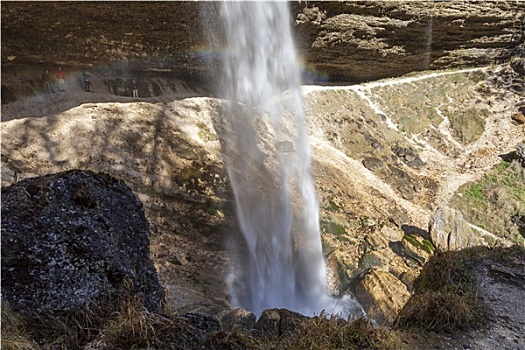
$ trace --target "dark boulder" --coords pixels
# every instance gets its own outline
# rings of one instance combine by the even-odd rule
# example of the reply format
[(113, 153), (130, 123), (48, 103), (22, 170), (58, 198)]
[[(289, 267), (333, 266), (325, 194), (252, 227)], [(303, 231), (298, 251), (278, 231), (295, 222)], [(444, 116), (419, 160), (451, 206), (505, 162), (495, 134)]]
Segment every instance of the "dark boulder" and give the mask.
[(132, 294), (139, 294), (144, 300), (146, 307), (153, 311), (161, 309), (159, 304), (164, 294), (149, 254), (149, 224), (145, 216), (143, 206), (125, 183), (107, 175), (74, 170), (61, 173), (26, 179), (2, 189), (1, 287), (2, 295), (13, 307), (30, 314), (72, 312), (94, 302), (116, 297), (124, 290)]
[(296, 312), (285, 309), (266, 309), (262, 314), (255, 326), (255, 329), (263, 336), (269, 338), (276, 338), (288, 335), (294, 335), (299, 324), (309, 318)]

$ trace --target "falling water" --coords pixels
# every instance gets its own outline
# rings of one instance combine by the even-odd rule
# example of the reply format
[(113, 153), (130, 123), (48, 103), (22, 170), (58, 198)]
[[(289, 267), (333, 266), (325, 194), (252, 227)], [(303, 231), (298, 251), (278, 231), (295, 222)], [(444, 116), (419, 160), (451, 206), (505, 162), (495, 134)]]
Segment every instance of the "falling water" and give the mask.
[(286, 308), (310, 315), (323, 311), (348, 315), (349, 305), (328, 297), (326, 290), (326, 275), (320, 237), (318, 204), (310, 172), (311, 156), (305, 128), (300, 90), (300, 77), (291, 33), (289, 12), (286, 2), (222, 2), (221, 17), (225, 27), (226, 48), (224, 59), (224, 94), (230, 105), (224, 112), (226, 122), (222, 136), (227, 169), (235, 197), (237, 214), (246, 245), (231, 274), (229, 284), (232, 305), (246, 308), (258, 315), (266, 308)]
[(426, 37), (425, 58), (425, 69), (429, 69), (430, 68), (430, 64), (432, 51), (433, 31), (433, 17), (434, 16), (430, 15), (428, 24), (426, 30)]

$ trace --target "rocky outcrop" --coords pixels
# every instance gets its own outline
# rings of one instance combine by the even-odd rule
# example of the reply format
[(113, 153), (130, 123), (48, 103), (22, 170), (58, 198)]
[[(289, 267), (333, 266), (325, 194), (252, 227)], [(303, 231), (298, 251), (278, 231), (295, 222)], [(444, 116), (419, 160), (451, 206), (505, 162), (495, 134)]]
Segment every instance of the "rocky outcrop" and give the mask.
[(431, 217), (429, 225), (429, 232), (432, 243), (438, 251), (459, 250), (486, 244), (482, 237), (465, 221), (461, 212), (450, 208), (438, 208)]
[(358, 1), (345, 1), (341, 2), (308, 2), (299, 9), (302, 4), (297, 4), (296, 30), (298, 34), (297, 42), (306, 62), (316, 69), (319, 74), (331, 80), (360, 81), (400, 75), (417, 70), (451, 67), (477, 66), (508, 58), (513, 55), (523, 54), (523, 25), (525, 4), (514, 2), (504, 2), (420, 1), (407, 3), (398, 1)]
[[(291, 3), (297, 46), (306, 66), (305, 77), (315, 80), (365, 81), (404, 74), (415, 70), (483, 65), (523, 53), (523, 27), (525, 3), (510, 1), (484, 1), (474, 2), (454, 1), (416, 1), (408, 3), (393, 1), (374, 1), (310, 2)], [(33, 3), (2, 2), (2, 71), (15, 70), (13, 64), (83, 66), (95, 67), (99, 75), (106, 74), (108, 69), (121, 75), (139, 71), (146, 72), (158, 71), (187, 80), (208, 81), (221, 71), (218, 67), (221, 47), (219, 5), (213, 2), (101, 2), (80, 4), (75, 2)]]
[(141, 294), (148, 309), (157, 310), (164, 293), (149, 255), (149, 226), (141, 203), (124, 183), (107, 175), (78, 171), (68, 172), (26, 179), (2, 189), (2, 295), (14, 308), (30, 313), (50, 313), (73, 312), (96, 301), (119, 297), (115, 294), (123, 291)]
[(220, 324), (222, 329), (228, 332), (237, 329), (235, 328), (240, 328), (248, 331), (252, 330), (255, 326), (256, 322), (256, 316), (251, 312), (247, 310), (240, 308), (234, 308), (236, 309), (227, 310), (221, 313), (219, 317)]
[(406, 286), (402, 282), (389, 272), (376, 269), (371, 269), (364, 275), (355, 288), (355, 293), (358, 300), (369, 318), (373, 320), (382, 326), (391, 326), (401, 310), (404, 306), (409, 298), (410, 294)]

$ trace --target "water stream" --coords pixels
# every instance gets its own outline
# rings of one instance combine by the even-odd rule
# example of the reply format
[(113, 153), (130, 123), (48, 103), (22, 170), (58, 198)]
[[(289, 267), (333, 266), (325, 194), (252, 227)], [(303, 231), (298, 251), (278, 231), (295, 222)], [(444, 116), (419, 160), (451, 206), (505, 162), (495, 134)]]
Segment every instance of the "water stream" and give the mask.
[(425, 69), (430, 69), (431, 67), (432, 46), (433, 40), (433, 29), (434, 19), (432, 14), (430, 14), (430, 15), (426, 29), (425, 38), (426, 36), (425, 53)]
[(311, 173), (311, 153), (305, 128), (300, 86), (300, 72), (296, 63), (296, 55), (292, 37), (289, 11), (287, 2), (221, 2), (220, 13), (225, 35), (223, 94), (229, 105), (224, 112), (226, 121), (222, 136), (226, 165), (235, 197), (237, 215), (246, 245), (241, 247), (229, 279), (231, 303), (250, 310), (258, 315), (267, 308), (285, 308), (309, 315), (319, 314), (323, 309), (328, 313), (348, 314), (353, 304), (347, 299), (342, 301), (329, 297), (326, 290), (326, 269), (321, 246), (318, 205)]

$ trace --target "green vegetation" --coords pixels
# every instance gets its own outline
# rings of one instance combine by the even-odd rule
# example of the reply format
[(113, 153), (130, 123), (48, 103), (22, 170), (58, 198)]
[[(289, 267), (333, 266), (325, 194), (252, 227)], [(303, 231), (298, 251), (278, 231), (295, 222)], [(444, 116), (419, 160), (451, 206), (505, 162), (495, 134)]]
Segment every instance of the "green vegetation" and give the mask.
[(327, 223), (323, 222), (322, 227), (323, 231), (324, 231), (332, 235), (339, 236), (343, 236), (347, 234), (347, 233), (344, 227), (332, 221), (331, 221)]
[(421, 242), (418, 240), (418, 236), (413, 234), (408, 234), (403, 237), (405, 240), (415, 247), (423, 250), (429, 254), (433, 254), (435, 250), (435, 248), (433, 244), (429, 240), (425, 239)]
[(357, 271), (355, 271), (355, 276), (359, 273), (363, 272), (373, 267), (385, 265), (385, 263), (381, 258), (381, 257), (378, 253), (374, 252), (364, 254), (359, 261), (359, 265)]
[(514, 242), (520, 244), (525, 244), (525, 238), (519, 233), (519, 228), (512, 218), (525, 216), (525, 169), (516, 161), (511, 163), (503, 161), (477, 182), (462, 185), (452, 200), (452, 205), (461, 211), (467, 221), (491, 232), (501, 237), (509, 239)]
[(201, 122), (198, 122), (197, 125), (200, 131), (199, 130), (198, 135), (204, 142), (214, 141), (218, 140), (218, 136), (212, 133), (209, 128), (208, 126)]
[(470, 73), (458, 73), (416, 81), (412, 83), (384, 86), (372, 89), (374, 99), (399, 127), (401, 131), (414, 134), (418, 134), (428, 130), (430, 126), (436, 127), (444, 120), (438, 111), (444, 106), (455, 105), (461, 108), (467, 107), (465, 111), (450, 113), (449, 117), (454, 128), (463, 142), (471, 142), (480, 136), (479, 130), (484, 126), (483, 119), (488, 113), (484, 110), (478, 110), (475, 106), (470, 89), (480, 82), (486, 75), (481, 72), (474, 72)]
[(461, 142), (469, 144), (478, 140), (485, 128), (485, 119), (488, 115), (488, 111), (486, 109), (468, 108), (468, 109), (455, 112), (448, 111), (445, 113), (451, 123), (451, 127), (456, 133)]
[(474, 271), (475, 266), (482, 262), (490, 261), (508, 264), (517, 264), (525, 258), (525, 248), (518, 246), (514, 246), (510, 248), (495, 248), (479, 247), (458, 251), (451, 251), (432, 256), (421, 272), (419, 276), (414, 282), (415, 293), (409, 300), (401, 312), (397, 322), (397, 328), (417, 328), (436, 331), (451, 330), (465, 330), (481, 327), (487, 319), (487, 310), (478, 298), (478, 279)]
[(331, 210), (336, 211), (340, 210), (339, 209), (339, 206), (332, 200), (330, 200), (329, 203)]

